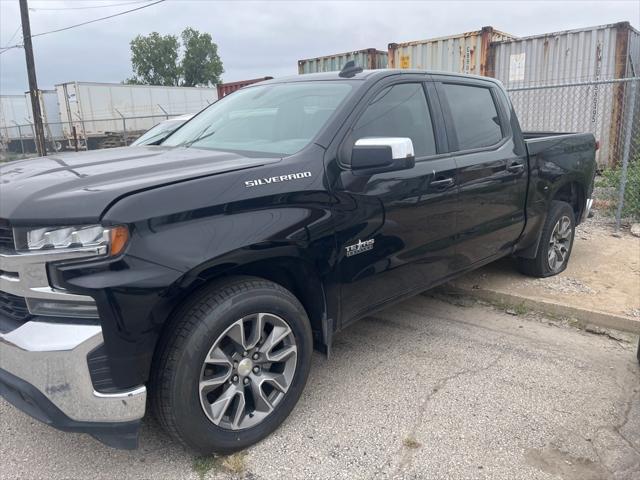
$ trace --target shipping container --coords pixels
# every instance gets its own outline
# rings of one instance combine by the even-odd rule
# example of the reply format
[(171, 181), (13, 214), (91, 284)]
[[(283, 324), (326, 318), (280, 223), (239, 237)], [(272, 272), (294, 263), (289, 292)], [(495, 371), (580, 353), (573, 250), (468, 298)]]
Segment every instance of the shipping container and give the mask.
[[(612, 80), (640, 76), (640, 33), (626, 22), (544, 34), (492, 43), (487, 74), (500, 80), (509, 91), (524, 130), (588, 131), (594, 133), (601, 146), (597, 158), (599, 166), (618, 164), (621, 158), (626, 118), (633, 113), (625, 112), (631, 89), (627, 82), (603, 83)], [(637, 113), (635, 118), (630, 121), (630, 125), (638, 125)]]
[(30, 102), (25, 99), (24, 95), (0, 95), (0, 141), (6, 149), (9, 142), (22, 136), (24, 138), (33, 138), (33, 130), (29, 124), (31, 107)]
[(418, 69), (480, 75), (487, 75), (490, 47), (491, 43), (508, 39), (517, 38), (512, 35), (496, 30), (492, 27), (484, 27), (480, 30), (451, 36), (401, 43), (389, 43), (388, 48), (388, 62), (389, 68)]
[(387, 53), (373, 48), (325, 56), (299, 60), (298, 63), (298, 73), (301, 74), (336, 71), (340, 71), (347, 62), (353, 60), (359, 66), (365, 69), (382, 69), (387, 67)]
[(639, 35), (627, 22), (558, 32), (496, 42), (491, 45), (491, 63), (488, 74), (502, 81), (507, 88), (513, 87), (583, 81), (594, 81), (632, 76), (632, 64), (638, 73)]
[(237, 90), (246, 86), (261, 82), (267, 80), (274, 79), (270, 76), (266, 76), (266, 77), (225, 83), (217, 84), (217, 90), (218, 98), (221, 98)]
[(87, 142), (92, 138), (103, 138), (115, 133), (122, 133), (125, 127), (131, 138), (147, 130), (164, 119), (172, 116), (197, 112), (218, 99), (216, 88), (173, 87), (82, 82), (68, 82), (55, 86), (59, 105), (64, 135), (68, 139), (72, 139), (72, 126), (76, 127), (77, 134)]

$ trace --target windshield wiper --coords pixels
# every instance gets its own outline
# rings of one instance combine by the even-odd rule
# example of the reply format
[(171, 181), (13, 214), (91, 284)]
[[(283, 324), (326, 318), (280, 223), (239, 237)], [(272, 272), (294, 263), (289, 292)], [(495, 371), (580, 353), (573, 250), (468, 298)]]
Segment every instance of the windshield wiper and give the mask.
[(211, 127), (209, 126), (202, 131), (200, 135), (199, 135), (193, 140), (182, 143), (180, 146), (187, 148), (191, 147), (193, 144), (199, 141), (209, 137), (215, 134), (217, 130), (211, 131), (213, 132), (205, 133)]

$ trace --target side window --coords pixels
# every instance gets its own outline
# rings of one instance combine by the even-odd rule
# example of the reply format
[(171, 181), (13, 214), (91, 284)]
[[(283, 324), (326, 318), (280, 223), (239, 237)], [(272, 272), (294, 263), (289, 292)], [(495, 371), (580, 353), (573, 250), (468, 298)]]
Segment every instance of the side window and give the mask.
[(436, 154), (436, 148), (432, 122), (422, 83), (406, 83), (389, 87), (380, 92), (367, 108), (356, 124), (352, 133), (354, 141), (366, 137), (407, 137), (412, 140), (416, 157), (419, 157)]
[(459, 150), (465, 150), (490, 146), (499, 142), (502, 138), (502, 131), (498, 112), (489, 88), (456, 84), (443, 84), (442, 87), (453, 118), (453, 125), (458, 141)]

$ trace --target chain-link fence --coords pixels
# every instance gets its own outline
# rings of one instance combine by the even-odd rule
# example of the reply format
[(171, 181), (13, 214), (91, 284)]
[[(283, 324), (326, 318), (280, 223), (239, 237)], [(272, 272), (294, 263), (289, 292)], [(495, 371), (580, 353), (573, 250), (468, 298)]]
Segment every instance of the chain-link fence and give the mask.
[[(80, 120), (73, 122), (44, 123), (47, 152), (74, 151), (92, 150), (125, 146), (129, 145), (152, 127), (163, 121), (180, 116), (176, 114), (154, 114), (156, 115), (121, 117), (90, 120)], [(15, 124), (11, 126), (0, 127), (0, 160), (6, 160), (34, 157), (37, 151), (34, 139), (34, 124)]]
[(596, 179), (595, 204), (600, 211), (615, 218), (618, 228), (622, 222), (640, 220), (640, 77), (632, 78), (531, 86), (508, 89), (509, 93), (523, 130), (528, 131), (571, 132), (588, 132), (593, 133), (600, 147), (597, 153), (598, 175)]
[[(572, 132), (592, 132), (600, 146), (596, 156), (599, 174), (596, 179), (596, 207), (599, 211), (616, 218), (618, 227), (622, 222), (640, 220), (640, 77), (632, 78), (517, 87), (508, 90), (523, 129), (527, 131)], [(121, 117), (65, 123), (45, 123), (48, 151), (91, 150), (129, 145), (147, 130), (164, 120), (177, 116), (168, 114), (156, 115)], [(35, 156), (34, 128), (32, 124), (17, 125), (0, 127), (0, 160)]]

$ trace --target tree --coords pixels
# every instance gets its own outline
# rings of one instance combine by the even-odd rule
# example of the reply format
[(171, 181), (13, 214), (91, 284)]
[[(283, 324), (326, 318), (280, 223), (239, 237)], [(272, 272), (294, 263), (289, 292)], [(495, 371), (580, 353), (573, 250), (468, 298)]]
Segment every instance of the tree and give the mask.
[(147, 36), (138, 35), (130, 43), (132, 55), (131, 59), (134, 75), (126, 83), (168, 86), (180, 86), (181, 74), (181, 68), (178, 62), (179, 41), (177, 37), (172, 35), (161, 35), (155, 31)]
[(217, 45), (213, 42), (210, 33), (201, 33), (189, 27), (181, 33), (183, 56), (180, 60), (180, 43), (177, 36), (171, 35), (164, 35), (154, 32), (146, 36), (138, 35), (131, 42), (131, 59), (134, 75), (124, 82), (130, 84), (156, 85), (167, 86), (207, 86), (221, 82), (221, 75), (224, 71), (222, 63), (217, 52)]
[(221, 80), (221, 75), (223, 72), (223, 66), (217, 52), (217, 45), (213, 42), (210, 34), (206, 33), (200, 33), (188, 26), (182, 33), (182, 41), (185, 52), (182, 62), (183, 82), (183, 86), (206, 86), (218, 84)]

